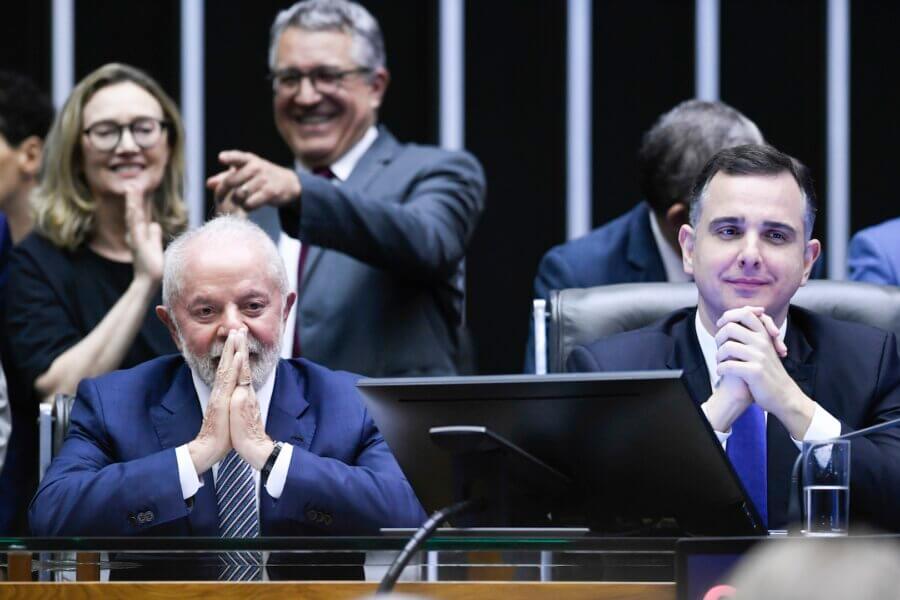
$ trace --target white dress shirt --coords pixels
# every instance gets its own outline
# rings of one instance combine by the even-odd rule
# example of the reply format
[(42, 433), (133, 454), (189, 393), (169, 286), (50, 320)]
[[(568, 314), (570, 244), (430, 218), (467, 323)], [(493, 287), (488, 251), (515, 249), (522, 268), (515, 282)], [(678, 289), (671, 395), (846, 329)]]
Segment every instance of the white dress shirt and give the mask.
[(680, 253), (675, 251), (663, 235), (657, 214), (651, 209), (649, 212), (649, 216), (652, 234), (658, 250), (660, 254), (666, 274), (667, 281), (675, 283), (692, 281), (692, 278), (688, 274), (684, 272), (683, 263)]
[[(828, 439), (840, 436), (841, 426), (839, 421), (826, 410), (815, 402), (815, 409), (813, 417), (803, 439), (799, 441), (791, 438), (798, 449), (802, 446), (802, 441)], [(698, 310), (695, 317), (695, 328), (703, 356), (708, 370), (710, 382), (714, 390), (718, 384), (720, 377), (717, 372), (717, 363), (716, 356), (718, 348), (714, 336), (708, 332), (702, 324)], [(717, 437), (725, 449), (728, 438), (731, 434), (731, 429), (726, 432), (715, 431)], [(785, 322), (781, 326), (778, 337), (783, 343), (789, 320), (785, 318)], [(767, 420), (769, 413), (764, 413)]]
[[(373, 124), (354, 146), (349, 149), (346, 153), (331, 165), (329, 167), (334, 176), (333, 183), (336, 185), (347, 180), (360, 159), (375, 141), (378, 135), (378, 130)], [(309, 172), (309, 168), (298, 160), (296, 163), (297, 168), (304, 171)]]
[[(288, 289), (297, 291), (298, 277), (298, 266), (301, 247), (300, 241), (286, 234), (282, 231), (279, 235), (277, 247), (280, 255), (286, 267), (286, 273), (288, 281)], [(292, 358), (296, 325), (297, 312), (299, 302), (295, 301), (288, 315), (282, 336), (281, 357), (287, 359)]]
[[(176, 448), (176, 455), (180, 481), (184, 499), (193, 497), (204, 483), (193, 464), (186, 444)], [(266, 484), (266, 491), (271, 497), (276, 499), (280, 498), (285, 485), (294, 446), (285, 443), (273, 466)], [(263, 427), (266, 424), (277, 368), (273, 368), (270, 374), (259, 390), (256, 390), (256, 397), (259, 404)], [(205, 416), (211, 390), (192, 369), (191, 371), (194, 386), (201, 405), (202, 414)], [(253, 475), (256, 486), (256, 492), (257, 514), (259, 510), (260, 471), (253, 469)], [(219, 462), (212, 466), (214, 482), (218, 474)]]

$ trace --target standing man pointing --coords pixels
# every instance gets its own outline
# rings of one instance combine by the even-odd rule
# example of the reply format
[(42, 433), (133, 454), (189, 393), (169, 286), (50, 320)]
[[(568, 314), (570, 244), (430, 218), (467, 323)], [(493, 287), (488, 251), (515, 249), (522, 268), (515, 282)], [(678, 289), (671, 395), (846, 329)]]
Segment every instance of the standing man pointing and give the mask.
[(249, 211), (267, 204), (278, 207), (284, 232), (300, 240), (294, 351), (332, 368), (349, 370), (372, 376), (454, 375), (464, 363), (464, 254), (484, 206), (485, 179), (478, 161), (468, 153), (400, 143), (383, 126), (377, 126), (377, 113), (389, 82), (383, 41), (378, 23), (363, 7), (345, 0), (304, 0), (278, 14), (272, 27), (269, 59), (276, 127), (296, 158), (295, 168), (283, 168), (249, 152), (225, 151), (218, 156), (227, 169), (207, 180), (218, 201), (227, 199)]

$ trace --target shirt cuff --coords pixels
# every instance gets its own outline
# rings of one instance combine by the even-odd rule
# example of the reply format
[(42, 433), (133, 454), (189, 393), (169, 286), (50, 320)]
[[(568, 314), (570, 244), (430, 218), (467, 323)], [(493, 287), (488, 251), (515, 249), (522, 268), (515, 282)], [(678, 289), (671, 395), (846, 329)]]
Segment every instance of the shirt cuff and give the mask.
[(270, 497), (274, 499), (279, 499), (282, 494), (286, 481), (289, 469), (293, 451), (293, 446), (289, 444), (284, 444), (275, 462), (267, 480), (265, 488)]
[[(732, 432), (732, 427), (726, 432), (719, 432), (713, 428), (713, 430), (717, 438), (717, 439), (724, 449), (726, 445), (727, 439), (731, 436)], [(706, 411), (705, 405), (701, 405), (701, 410), (709, 423), (709, 416)]]
[(816, 402), (815, 410), (810, 424), (804, 436), (803, 440), (799, 441), (791, 437), (794, 444), (800, 450), (803, 441), (814, 441), (835, 438), (841, 435), (841, 422), (833, 416)]
[(203, 481), (198, 475), (195, 467), (191, 459), (187, 444), (183, 444), (175, 449), (180, 481), (183, 497), (186, 500), (194, 496), (203, 485)]

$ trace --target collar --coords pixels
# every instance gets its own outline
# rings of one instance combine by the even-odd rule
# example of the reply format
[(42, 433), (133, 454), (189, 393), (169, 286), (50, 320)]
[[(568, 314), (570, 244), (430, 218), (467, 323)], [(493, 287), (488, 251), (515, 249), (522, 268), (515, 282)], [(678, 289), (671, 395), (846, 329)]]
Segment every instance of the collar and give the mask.
[(652, 234), (663, 263), (667, 281), (672, 282), (686, 282), (691, 281), (690, 276), (684, 272), (682, 257), (675, 251), (664, 237), (658, 220), (658, 216), (652, 208), (649, 211), (649, 217)]
[[(716, 357), (718, 348), (714, 336), (707, 331), (701, 322), (698, 309), (695, 313), (695, 328), (697, 337), (703, 356), (709, 375), (710, 384), (714, 390), (720, 378), (716, 371), (717, 362)], [(788, 323), (788, 318), (786, 317), (784, 322), (780, 328), (778, 337), (783, 342), (785, 339)]]
[[(273, 392), (277, 369), (277, 363), (275, 368), (273, 368), (261, 387), (255, 393), (260, 409), (263, 426), (265, 427), (269, 410), (271, 399)], [(202, 414), (205, 416), (208, 403), (211, 392), (211, 388), (206, 383), (202, 381), (197, 373), (192, 369), (190, 369), (193, 384), (198, 398), (200, 402)]]
[[(359, 141), (353, 146), (342, 156), (329, 167), (335, 177), (336, 182), (343, 182), (347, 180), (361, 158), (369, 149), (374, 143), (379, 134), (378, 129), (372, 124)], [(297, 160), (296, 165), (306, 171), (310, 170), (304, 165)]]

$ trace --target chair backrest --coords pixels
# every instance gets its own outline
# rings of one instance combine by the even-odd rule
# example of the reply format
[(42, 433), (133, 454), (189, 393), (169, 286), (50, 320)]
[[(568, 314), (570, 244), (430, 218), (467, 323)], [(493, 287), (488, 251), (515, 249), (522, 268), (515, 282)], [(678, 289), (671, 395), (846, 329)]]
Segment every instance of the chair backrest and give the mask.
[(44, 474), (52, 459), (59, 451), (65, 438), (68, 429), (71, 409), (75, 399), (75, 395), (61, 394), (56, 394), (52, 401), (42, 402), (39, 409), (39, 480), (43, 479)]
[[(656, 282), (612, 285), (589, 288), (552, 291), (549, 302), (548, 351), (547, 367), (550, 372), (563, 372), (569, 354), (574, 346), (587, 344), (596, 339), (645, 326), (680, 308), (696, 305), (697, 297), (696, 286), (692, 283), (674, 283)], [(838, 319), (866, 324), (890, 331), (900, 336), (900, 288), (855, 282), (814, 280), (799, 289), (792, 300), (792, 304)]]

